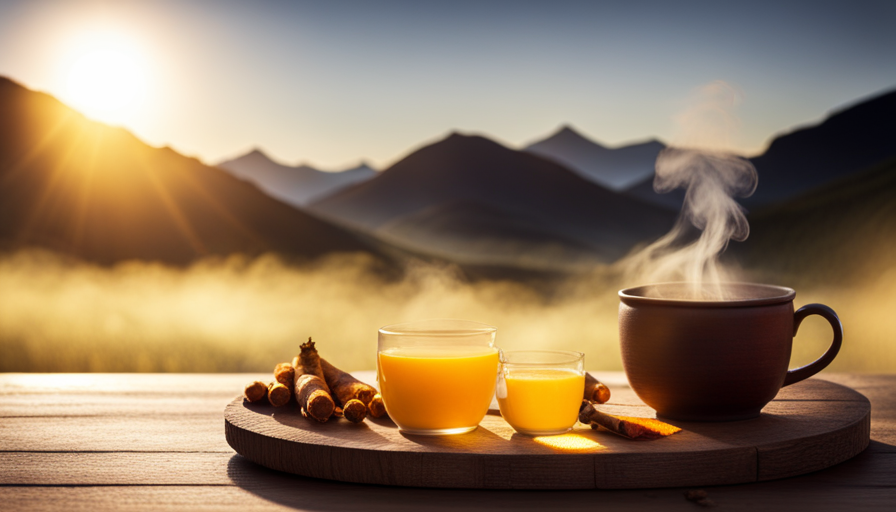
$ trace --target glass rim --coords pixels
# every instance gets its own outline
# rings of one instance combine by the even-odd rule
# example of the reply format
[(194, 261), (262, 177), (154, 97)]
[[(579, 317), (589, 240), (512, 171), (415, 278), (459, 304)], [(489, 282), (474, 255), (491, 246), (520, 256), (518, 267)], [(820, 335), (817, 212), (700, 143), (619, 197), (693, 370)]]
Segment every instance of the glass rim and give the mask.
[[(513, 350), (505, 351), (499, 348), (499, 361), (502, 365), (517, 366), (526, 366), (547, 367), (565, 364), (575, 363), (583, 359), (585, 354), (583, 352), (559, 350)], [(506, 360), (507, 354), (520, 354), (563, 355), (568, 356), (570, 358), (547, 362), (515, 362)]]
[[(438, 318), (434, 319), (420, 320), (387, 325), (378, 329), (378, 333), (393, 336), (417, 336), (424, 335), (430, 337), (480, 336), (484, 334), (493, 334), (497, 331), (496, 327), (479, 322), (446, 318)], [(458, 327), (445, 326), (441, 327), (434, 327), (441, 324), (454, 324)]]

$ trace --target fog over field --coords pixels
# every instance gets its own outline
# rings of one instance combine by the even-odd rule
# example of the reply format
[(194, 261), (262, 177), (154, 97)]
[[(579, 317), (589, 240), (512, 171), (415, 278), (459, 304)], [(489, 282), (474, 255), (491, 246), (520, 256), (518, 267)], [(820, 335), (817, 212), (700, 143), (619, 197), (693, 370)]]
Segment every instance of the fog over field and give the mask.
[[(621, 267), (602, 267), (557, 286), (550, 297), (522, 283), (492, 281), (468, 282), (456, 268), (413, 264), (401, 280), (379, 277), (372, 260), (362, 255), (335, 255), (301, 266), (291, 266), (270, 255), (251, 259), (205, 260), (185, 269), (135, 262), (108, 268), (74, 262), (46, 252), (26, 251), (0, 257), (0, 366), (0, 371), (158, 371), (213, 372), (266, 371), (297, 353), (300, 342), (313, 335), (323, 356), (347, 370), (373, 369), (378, 328), (387, 324), (423, 318), (452, 317), (484, 322), (498, 327), (497, 345), (506, 349), (537, 348), (585, 351), (587, 370), (621, 370), (616, 319), (619, 288), (642, 283), (624, 277)], [(846, 333), (843, 349), (828, 371), (896, 372), (896, 349), (890, 341), (896, 336), (896, 295), (896, 268), (846, 288), (814, 286), (808, 278), (797, 281), (756, 273), (744, 278), (797, 287), (796, 307), (811, 302), (825, 302), (840, 313)], [(810, 316), (795, 341), (792, 368), (809, 362), (826, 350), (831, 330), (823, 320)]]

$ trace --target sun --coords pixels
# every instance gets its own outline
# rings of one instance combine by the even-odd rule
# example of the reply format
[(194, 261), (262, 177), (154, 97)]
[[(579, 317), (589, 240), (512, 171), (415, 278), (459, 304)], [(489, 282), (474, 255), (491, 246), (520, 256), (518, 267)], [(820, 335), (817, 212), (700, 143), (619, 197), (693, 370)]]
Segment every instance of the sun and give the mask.
[(143, 101), (146, 87), (146, 77), (138, 54), (128, 49), (126, 45), (117, 45), (111, 42), (100, 45), (91, 45), (70, 58), (65, 88), (65, 99), (73, 107), (92, 118), (105, 122), (120, 123), (130, 119)]

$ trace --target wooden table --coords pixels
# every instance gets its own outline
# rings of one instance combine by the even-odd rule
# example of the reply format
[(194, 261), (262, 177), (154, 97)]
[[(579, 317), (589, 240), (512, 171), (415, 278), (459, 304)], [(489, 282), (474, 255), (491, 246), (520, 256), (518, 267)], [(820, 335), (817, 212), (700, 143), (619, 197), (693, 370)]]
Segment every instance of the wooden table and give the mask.
[[(0, 374), (0, 510), (124, 510), (424, 510), (694, 510), (702, 507), (684, 499), (685, 488), (626, 491), (473, 491), (399, 488), (346, 484), (281, 474), (259, 467), (235, 454), (224, 439), (222, 410), (247, 382), (263, 375), (127, 374)], [(866, 395), (872, 402), (871, 445), (864, 453), (842, 464), (810, 475), (763, 483), (703, 488), (720, 510), (896, 510), (896, 375), (821, 374), (824, 379), (846, 385)], [(597, 373), (602, 380), (618, 385), (625, 380), (620, 373)]]

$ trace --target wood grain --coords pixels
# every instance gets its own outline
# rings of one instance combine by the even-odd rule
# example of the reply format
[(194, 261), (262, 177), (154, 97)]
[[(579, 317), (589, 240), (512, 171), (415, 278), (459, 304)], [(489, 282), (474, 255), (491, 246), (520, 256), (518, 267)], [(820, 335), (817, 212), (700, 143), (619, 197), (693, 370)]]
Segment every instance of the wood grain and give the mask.
[[(536, 491), (405, 488), (355, 484), (307, 478), (266, 469), (234, 453), (223, 440), (221, 411), (248, 381), (266, 376), (249, 374), (221, 375), (185, 374), (0, 374), (0, 447), (0, 509), (5, 511), (82, 510), (117, 510), (332, 511), (359, 510), (403, 512), (425, 510), (453, 511), (538, 510), (593, 511), (598, 509), (634, 511), (665, 510), (693, 511), (701, 508), (684, 499), (683, 492), (693, 487), (609, 491), (577, 490), (540, 492)], [(848, 386), (867, 396), (872, 402), (870, 447), (855, 457), (824, 470), (790, 478), (740, 485), (702, 486), (720, 510), (788, 511), (800, 510), (891, 511), (896, 500), (896, 376), (824, 373), (819, 378)], [(635, 404), (622, 372), (600, 372), (598, 378), (612, 387), (614, 408)], [(128, 422), (135, 422), (139, 435), (113, 440), (128, 431)], [(800, 399), (782, 392), (778, 399)]]
[(233, 453), (222, 435), (222, 421), (220, 415), (216, 418), (171, 414), (161, 417), (145, 416), (129, 417), (125, 416), (67, 417), (59, 421), (53, 421), (40, 417), (0, 418), (0, 437), (3, 451), (123, 451), (212, 452)]
[[(855, 456), (868, 446), (870, 431), (870, 403), (863, 395), (831, 382), (811, 381), (789, 387), (780, 401), (773, 401), (759, 418), (736, 422), (713, 423), (675, 422), (685, 432), (654, 441), (634, 442), (580, 425), (564, 436), (533, 438), (515, 433), (499, 415), (488, 414), (474, 433), (442, 437), (405, 436), (388, 420), (355, 425), (337, 420), (322, 424), (303, 419), (295, 407), (279, 408), (233, 400), (224, 411), (227, 442), (240, 454), (265, 467), (310, 477), (360, 483), (426, 487), (506, 489), (610, 489), (732, 484), (787, 477), (826, 468)], [(606, 408), (609, 412), (636, 412), (649, 417), (653, 411), (623, 394), (624, 404), (613, 404)]]

